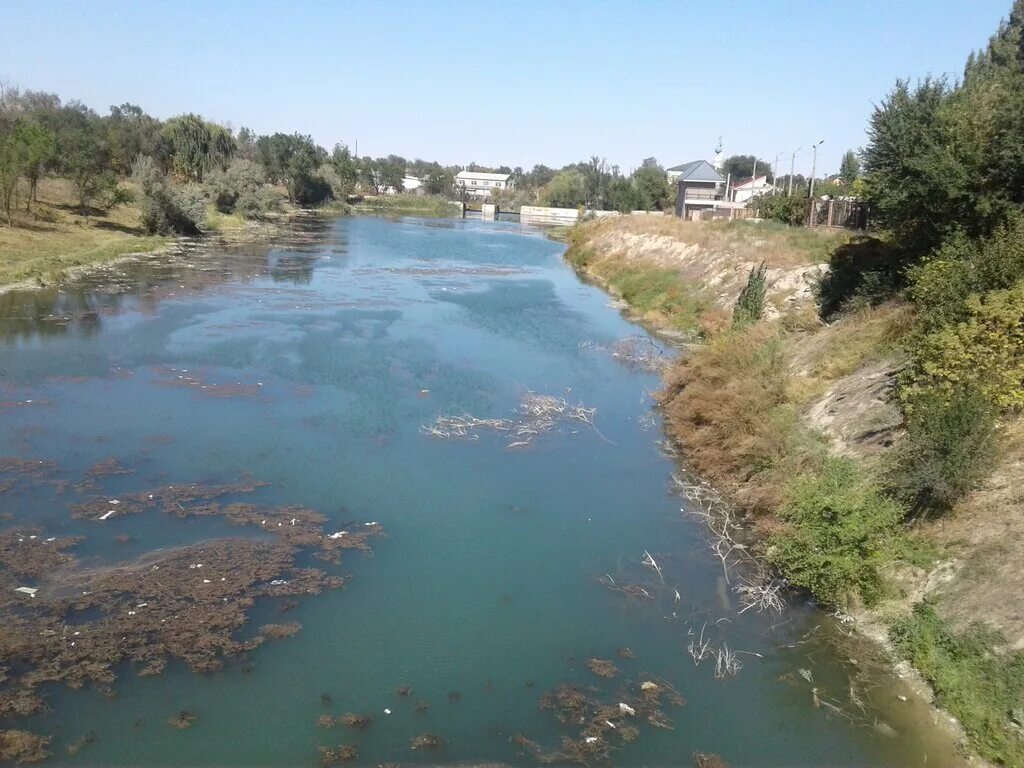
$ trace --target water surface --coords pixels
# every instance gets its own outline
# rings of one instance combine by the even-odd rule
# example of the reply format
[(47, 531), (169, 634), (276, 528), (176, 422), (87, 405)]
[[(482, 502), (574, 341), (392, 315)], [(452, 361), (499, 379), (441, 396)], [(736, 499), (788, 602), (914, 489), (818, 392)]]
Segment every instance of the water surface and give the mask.
[[(347, 555), (348, 587), (305, 600), (287, 616), (303, 626), (297, 637), (268, 644), (217, 674), (198, 675), (175, 663), (160, 677), (138, 678), (126, 666), (108, 698), (95, 691), (49, 690), (51, 711), (26, 721), (35, 731), (54, 734), (55, 760), (86, 765), (313, 765), (320, 745), (359, 744), (359, 764), (482, 761), (535, 764), (514, 740), (520, 733), (550, 749), (577, 732), (537, 706), (543, 692), (573, 681), (614, 702), (619, 686), (657, 677), (671, 683), (688, 701), (682, 709), (666, 707), (673, 729), (642, 727), (639, 739), (612, 754), (614, 765), (686, 765), (694, 751), (718, 753), (733, 766), (954, 765), (949, 743), (922, 725), (922, 713), (875, 674), (864, 678), (829, 618), (798, 603), (781, 616), (742, 613), (702, 530), (670, 488), (675, 464), (659, 450), (660, 430), (649, 393), (660, 385), (656, 377), (624, 366), (601, 348), (644, 331), (623, 319), (600, 290), (581, 283), (561, 260), (562, 246), (515, 224), (443, 220), (348, 218), (308, 227), (273, 247), (245, 247), (132, 265), (57, 291), (20, 292), (0, 297), (0, 455), (52, 459), (72, 485), (94, 463), (112, 456), (135, 473), (101, 479), (103, 494), (129, 493), (156, 483), (229, 482), (245, 472), (270, 484), (252, 495), (262, 504), (307, 504), (335, 521), (378, 520), (387, 531), (370, 556)], [(53, 534), (85, 534), (77, 553), (85, 563), (118, 562), (151, 550), (233, 533), (214, 520), (182, 521), (156, 513), (95, 524), (69, 519), (77, 490), (18, 486), (0, 495), (5, 528), (34, 522)], [(442, 413), (509, 418), (527, 392), (549, 394), (596, 409), (595, 427), (565, 422), (520, 449), (487, 432), (474, 441), (439, 441), (419, 429)], [(709, 638), (743, 652), (738, 675), (716, 680), (712, 663), (694, 664), (686, 646), (705, 625)], [(320, 714), (369, 712), (375, 723), (362, 734), (316, 726)], [(584, 664), (591, 657), (614, 660), (622, 675), (613, 681), (595, 677)], [(438, 752), (411, 752), (408, 740), (428, 730), (445, 740)], [(656, 599), (634, 600), (601, 582), (648, 584)], [(185, 708), (199, 716), (189, 731), (168, 728), (167, 717)], [(275, 605), (258, 602), (250, 624), (274, 621)], [(641, 561), (646, 549), (662, 564), (665, 586)], [(65, 748), (89, 731), (96, 740), (72, 757)], [(615, 656), (626, 645), (636, 658)]]

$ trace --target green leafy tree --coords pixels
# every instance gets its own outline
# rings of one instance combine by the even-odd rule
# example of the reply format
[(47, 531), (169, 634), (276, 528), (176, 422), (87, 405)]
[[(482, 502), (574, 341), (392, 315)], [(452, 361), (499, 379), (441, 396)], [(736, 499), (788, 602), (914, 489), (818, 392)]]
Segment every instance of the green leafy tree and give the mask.
[(261, 136), (257, 143), (257, 154), (259, 161), (266, 171), (270, 180), (284, 184), (290, 203), (312, 204), (321, 202), (330, 196), (330, 187), (318, 174), (318, 169), (327, 159), (327, 152), (315, 143), (309, 135), (276, 133), (271, 136)]
[(121, 175), (130, 174), (133, 161), (139, 154), (157, 157), (165, 153), (161, 122), (148, 115), (137, 105), (127, 103), (110, 107), (110, 115), (105, 119), (111, 166), (114, 171)]
[(656, 163), (650, 164), (645, 163), (633, 173), (633, 182), (636, 188), (641, 208), (645, 210), (665, 210), (670, 196), (670, 189), (664, 169)]
[(30, 211), (32, 205), (37, 199), (38, 183), (48, 167), (56, 157), (57, 149), (56, 137), (52, 131), (37, 123), (26, 123), (20, 129), (20, 139), (24, 146), (24, 174), (29, 186), (29, 190), (26, 200), (26, 212)]
[(554, 207), (569, 208), (576, 208), (586, 203), (586, 180), (580, 171), (574, 169), (557, 172), (542, 192), (542, 199), (546, 205)]
[(856, 154), (853, 150), (847, 150), (844, 154), (841, 163), (839, 173), (839, 177), (843, 184), (849, 186), (853, 184), (860, 176), (861, 166), (860, 161)]
[(337, 175), (340, 186), (335, 191), (336, 197), (352, 194), (356, 187), (359, 177), (359, 167), (358, 160), (351, 153), (347, 146), (339, 143), (335, 145), (330, 157), (329, 162)]
[(227, 128), (206, 121), (198, 115), (186, 114), (167, 121), (163, 126), (162, 135), (169, 145), (171, 169), (180, 176), (191, 181), (202, 182), (206, 173), (216, 168), (225, 169), (235, 151), (235, 142)]
[(746, 182), (754, 177), (756, 162), (756, 172), (758, 176), (768, 176), (770, 182), (772, 168), (768, 161), (757, 158), (753, 155), (734, 155), (724, 159), (721, 174), (730, 178), (733, 184)]

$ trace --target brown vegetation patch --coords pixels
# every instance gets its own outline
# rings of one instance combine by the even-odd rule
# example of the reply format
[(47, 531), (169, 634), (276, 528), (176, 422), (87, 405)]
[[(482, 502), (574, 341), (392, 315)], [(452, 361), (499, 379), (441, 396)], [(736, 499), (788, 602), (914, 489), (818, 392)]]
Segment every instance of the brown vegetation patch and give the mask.
[(439, 736), (431, 733), (423, 733), (413, 738), (410, 743), (411, 750), (426, 749), (435, 749), (441, 747), (442, 741)]
[(618, 675), (619, 671), (612, 661), (595, 658), (591, 658), (586, 663), (589, 669), (596, 675), (603, 678), (612, 678)]
[(336, 765), (354, 760), (358, 757), (359, 752), (357, 746), (344, 744), (333, 747), (319, 747), (321, 766), (329, 766)]
[(49, 746), (51, 737), (41, 737), (27, 731), (11, 729), (0, 731), (0, 762), (31, 763), (44, 761), (50, 755)]
[(177, 713), (168, 719), (168, 724), (177, 729), (182, 730), (190, 728), (194, 723), (197, 716), (194, 712), (187, 710), (182, 710)]
[(126, 468), (115, 457), (109, 457), (94, 464), (86, 473), (83, 479), (73, 487), (79, 492), (92, 491), (98, 490), (98, 480), (111, 476), (132, 474), (134, 470)]
[(260, 627), (260, 634), (267, 638), (274, 639), (280, 639), (292, 637), (297, 634), (301, 630), (302, 625), (296, 622), (281, 624), (267, 624)]
[(372, 722), (372, 718), (368, 716), (354, 713), (346, 713), (338, 718), (339, 722), (350, 728), (357, 730), (364, 730), (370, 726)]

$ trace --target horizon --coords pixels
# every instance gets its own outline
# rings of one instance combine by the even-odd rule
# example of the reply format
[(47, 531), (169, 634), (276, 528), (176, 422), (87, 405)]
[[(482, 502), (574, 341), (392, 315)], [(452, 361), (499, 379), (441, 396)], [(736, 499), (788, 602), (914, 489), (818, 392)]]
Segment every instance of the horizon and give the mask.
[(617, 4), (565, 3), (551, 9), (531, 1), (499, 9), (502, 30), (529, 30), (522, 38), (496, 48), (492, 19), (458, 3), (380, 7), (228, 2), (209, 9), (194, 2), (129, 6), (109, 1), (88, 6), (15, 0), (0, 31), (0, 80), (18, 88), (51, 92), (105, 114), (110, 106), (130, 102), (161, 119), (192, 111), (238, 130), (308, 134), (326, 148), (342, 142), (363, 156), (397, 155), (462, 166), (559, 167), (597, 155), (627, 173), (653, 155), (664, 168), (711, 157), (721, 135), (724, 155), (752, 154), (771, 163), (780, 152), (779, 175), (787, 175), (789, 154), (799, 146), (794, 172), (808, 174), (813, 160), (808, 146), (821, 139), (816, 175), (835, 173), (845, 150), (862, 147), (871, 110), (900, 78), (918, 79), (930, 74), (958, 78), (968, 54), (984, 45), (1009, 8), (1007, 0), (983, 0), (972, 4), (908, 2), (822, 9), (802, 0), (740, 10), (737, 4), (689, 9), (662, 2), (645, 3), (642, 14)]

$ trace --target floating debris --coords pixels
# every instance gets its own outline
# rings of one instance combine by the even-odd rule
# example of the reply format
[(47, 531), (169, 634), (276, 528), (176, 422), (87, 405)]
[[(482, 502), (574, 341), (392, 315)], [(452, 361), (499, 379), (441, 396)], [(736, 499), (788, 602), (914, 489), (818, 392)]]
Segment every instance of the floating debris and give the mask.
[(635, 658), (634, 652), (628, 647), (621, 647), (617, 649), (616, 653), (620, 658), (627, 659), (631, 659)]
[(168, 724), (177, 729), (188, 729), (193, 725), (196, 719), (196, 713), (188, 710), (182, 710), (177, 713), (168, 719)]
[(477, 440), (481, 431), (490, 431), (505, 434), (507, 448), (527, 447), (541, 434), (553, 430), (559, 422), (569, 420), (578, 421), (596, 429), (594, 425), (595, 408), (587, 408), (580, 404), (572, 405), (564, 398), (527, 392), (516, 409), (517, 418), (478, 418), (467, 414), (452, 416), (446, 415), (438, 416), (432, 423), (422, 425), (420, 431), (425, 435), (439, 439), (462, 439)]
[(615, 677), (619, 674), (619, 670), (611, 661), (595, 658), (591, 658), (586, 663), (588, 668), (596, 675), (603, 678), (611, 678)]
[(401, 697), (408, 697), (412, 694), (412, 689), (408, 686), (403, 685), (396, 689), (396, 694)]
[(649, 335), (634, 335), (615, 342), (609, 346), (600, 345), (593, 342), (584, 342), (580, 344), (580, 349), (590, 349), (607, 353), (627, 367), (633, 370), (640, 370), (661, 375), (675, 358), (657, 345)]
[(357, 746), (341, 744), (335, 747), (319, 747), (321, 766), (329, 766), (336, 765), (354, 760), (358, 757), (359, 752)]
[(329, 714), (320, 715), (317, 719), (317, 725), (320, 727), (329, 728), (333, 727), (336, 723), (335, 718)]
[(729, 765), (718, 755), (710, 753), (693, 752), (693, 763), (696, 768), (729, 768)]
[(428, 748), (437, 748), (441, 746), (442, 742), (439, 736), (429, 733), (423, 733), (413, 738), (410, 743), (410, 748), (413, 750)]

